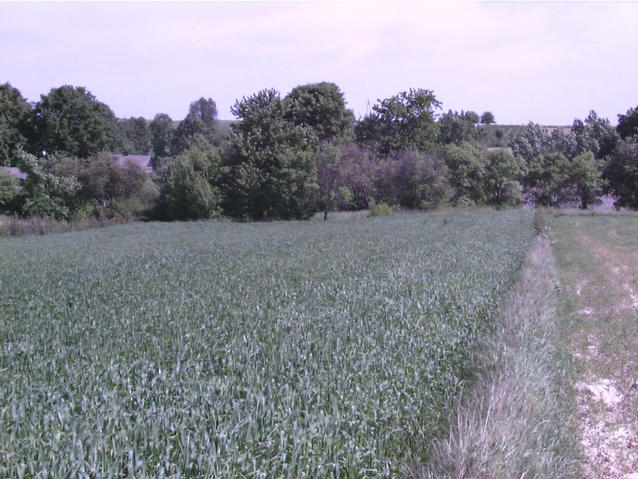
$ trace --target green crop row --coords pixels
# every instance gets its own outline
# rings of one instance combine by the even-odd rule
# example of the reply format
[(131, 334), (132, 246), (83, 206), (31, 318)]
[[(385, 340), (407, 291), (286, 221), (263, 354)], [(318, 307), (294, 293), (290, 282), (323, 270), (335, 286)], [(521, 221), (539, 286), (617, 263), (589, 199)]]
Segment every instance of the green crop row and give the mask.
[(420, 214), (329, 222), (137, 224), (66, 234), (0, 240), (0, 477), (387, 477), (395, 475), (415, 456), (426, 457), (429, 442), (442, 431), (447, 408), (466, 380), (474, 346), (489, 327), (501, 296), (521, 264), (533, 233), (532, 215), (524, 210), (430, 215)]

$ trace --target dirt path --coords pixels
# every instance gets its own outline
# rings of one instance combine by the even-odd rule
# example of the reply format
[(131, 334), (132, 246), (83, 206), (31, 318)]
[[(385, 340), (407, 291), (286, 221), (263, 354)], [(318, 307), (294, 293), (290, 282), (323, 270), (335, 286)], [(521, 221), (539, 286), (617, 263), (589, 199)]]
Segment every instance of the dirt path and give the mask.
[(630, 215), (594, 215), (569, 214), (552, 217), (551, 222), (554, 239), (554, 252), (559, 264), (564, 299), (563, 312), (566, 319), (566, 338), (569, 342), (576, 369), (575, 395), (577, 404), (574, 420), (580, 433), (583, 456), (582, 470), (585, 478), (611, 478), (638, 479), (638, 217)]

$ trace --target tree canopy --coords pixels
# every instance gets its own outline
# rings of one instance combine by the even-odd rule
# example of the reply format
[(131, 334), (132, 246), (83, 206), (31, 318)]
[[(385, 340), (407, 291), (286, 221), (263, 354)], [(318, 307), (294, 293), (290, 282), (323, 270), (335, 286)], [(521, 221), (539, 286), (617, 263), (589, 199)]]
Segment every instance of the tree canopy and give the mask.
[(313, 130), (320, 142), (327, 141), (348, 141), (353, 139), (354, 114), (346, 108), (344, 95), (334, 83), (323, 82), (298, 86), (294, 89), (283, 99), (286, 120), (297, 126), (309, 127)]
[(0, 166), (13, 165), (17, 162), (18, 157), (17, 153), (22, 148), (26, 148), (27, 144), (27, 133), (31, 112), (31, 106), (22, 96), (19, 90), (13, 87), (8, 83), (0, 85)]
[(79, 157), (87, 157), (102, 151), (109, 151), (112, 146), (116, 124), (115, 116), (109, 107), (95, 98), (90, 92), (83, 87), (77, 87), (67, 85), (51, 89), (47, 95), (43, 95), (38, 103), (34, 107), (34, 136), (32, 140), (32, 150), (39, 152), (44, 151), (48, 154), (59, 152)]
[(257, 219), (268, 218), (303, 218), (311, 215), (314, 201), (318, 190), (315, 167), (313, 160), (316, 137), (311, 129), (290, 123), (285, 117), (285, 106), (278, 91), (269, 88), (236, 102), (231, 111), (240, 121), (232, 126), (231, 146), (227, 161), (230, 174), (227, 185), (227, 210), (234, 216)]
[(161, 113), (156, 115), (150, 124), (151, 143), (154, 158), (168, 157), (171, 151), (171, 147), (174, 131), (173, 122), (170, 116), (164, 113)]
[(441, 104), (436, 98), (433, 91), (424, 89), (410, 89), (386, 99), (380, 100), (372, 107), (373, 111), (359, 122), (355, 129), (357, 140), (360, 144), (365, 145), (374, 152), (382, 155), (386, 155), (393, 151), (412, 149), (419, 151), (426, 151), (432, 147), (437, 140), (438, 126), (435, 120), (435, 111), (441, 108)]

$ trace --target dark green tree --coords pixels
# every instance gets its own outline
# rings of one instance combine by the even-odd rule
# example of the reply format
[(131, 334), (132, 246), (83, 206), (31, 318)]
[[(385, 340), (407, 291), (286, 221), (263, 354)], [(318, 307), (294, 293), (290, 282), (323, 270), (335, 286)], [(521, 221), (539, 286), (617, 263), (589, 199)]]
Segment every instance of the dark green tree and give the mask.
[(314, 160), (314, 151), (317, 139), (313, 131), (309, 128), (291, 124), (285, 117), (285, 108), (278, 92), (272, 89), (262, 91), (236, 102), (231, 111), (240, 120), (232, 126), (230, 145), (225, 162), (229, 169), (226, 184), (227, 201), (224, 209), (232, 216), (255, 219), (270, 218), (304, 218), (312, 214), (318, 188)]
[(174, 132), (173, 122), (170, 116), (164, 113), (161, 113), (156, 115), (150, 125), (151, 143), (154, 158), (164, 158), (170, 156), (172, 140)]
[(8, 83), (0, 85), (0, 166), (11, 166), (16, 164), (19, 150), (26, 148), (31, 108), (30, 104), (24, 99), (19, 91)]
[(117, 121), (116, 135), (114, 141), (114, 146), (113, 151), (121, 153), (132, 154), (138, 154), (143, 155), (148, 154), (151, 149), (151, 134), (149, 126), (146, 120), (142, 117), (134, 118), (132, 117), (128, 119), (121, 119)]
[(438, 122), (439, 129), (438, 138), (438, 142), (442, 144), (460, 144), (464, 142), (475, 142), (478, 138), (479, 132), (476, 126), (476, 119), (473, 112), (453, 112), (450, 110), (441, 116)]
[(638, 105), (637, 107), (628, 109), (626, 114), (618, 114), (618, 124), (616, 130), (621, 139), (625, 140), (634, 136), (638, 136)]
[(488, 202), (500, 206), (507, 204), (515, 205), (522, 203), (521, 187), (519, 181), (523, 178), (524, 164), (521, 158), (514, 157), (505, 149), (497, 149), (486, 152), (485, 169), (485, 190)]
[(22, 152), (18, 163), (20, 170), (27, 174), (27, 178), (23, 181), (23, 185), (16, 198), (18, 209), (22, 215), (33, 216), (53, 217), (59, 220), (70, 218), (77, 205), (77, 195), (80, 185), (74, 176), (61, 176), (55, 173), (55, 169), (58, 164), (66, 160), (65, 156), (51, 155), (39, 158), (33, 155)]
[(486, 111), (481, 115), (480, 119), (480, 123), (487, 125), (496, 123), (495, 118), (492, 112)]
[(138, 165), (132, 162), (126, 162), (122, 165), (118, 164), (113, 156), (107, 153), (100, 153), (88, 159), (82, 159), (78, 161), (78, 169), (75, 175), (80, 183), (79, 196), (86, 201), (94, 203), (102, 207), (107, 207), (111, 202), (132, 197), (139, 194), (148, 179), (147, 173)]
[(116, 123), (116, 118), (109, 107), (95, 98), (90, 92), (83, 87), (75, 87), (66, 85), (58, 88), (54, 88), (35, 105), (33, 111), (33, 117), (34, 135), (31, 142), (31, 149), (37, 152), (45, 151), (49, 154), (57, 152), (84, 158), (102, 151), (109, 151), (112, 145)]
[(534, 159), (552, 150), (551, 142), (547, 128), (531, 122), (522, 128), (513, 140), (509, 144), (515, 156), (522, 158), (527, 164), (531, 163)]
[(309, 128), (313, 130), (319, 141), (351, 141), (353, 137), (354, 116), (351, 110), (347, 110), (343, 94), (335, 83), (322, 82), (295, 87), (284, 99), (285, 119), (295, 125)]
[(199, 116), (190, 113), (185, 119), (180, 122), (173, 136), (171, 147), (171, 155), (176, 156), (187, 149), (193, 136), (199, 135), (205, 138), (209, 141), (206, 132), (206, 126)]
[(584, 121), (577, 119), (573, 121), (572, 131), (576, 138), (577, 148), (577, 154), (579, 154), (591, 151), (597, 159), (602, 159), (613, 152), (619, 139), (616, 129), (612, 127), (608, 119), (598, 117), (597, 113), (592, 110)]
[(463, 143), (459, 145), (452, 144), (444, 146), (442, 150), (449, 173), (449, 181), (453, 191), (451, 200), (454, 205), (464, 206), (484, 203), (485, 197), (485, 193), (483, 188), (485, 173), (485, 167), (481, 152), (478, 148), (468, 143)]
[(586, 152), (578, 155), (569, 162), (566, 169), (563, 189), (568, 199), (570, 194), (579, 202), (580, 208), (584, 209), (593, 204), (600, 203), (599, 197), (602, 193), (602, 189), (601, 170), (595, 157), (592, 152)]
[(0, 211), (7, 210), (15, 197), (19, 187), (18, 184), (18, 180), (13, 176), (6, 172), (0, 167)]
[(630, 137), (626, 140), (620, 141), (611, 155), (609, 155), (603, 174), (606, 181), (606, 185), (605, 190), (616, 198), (615, 205), (617, 208), (624, 207), (629, 207), (634, 209), (638, 209), (638, 140), (634, 137)]
[(567, 177), (567, 173), (569, 169), (569, 161), (565, 156), (560, 153), (554, 152), (548, 152), (534, 158), (527, 164), (526, 173), (524, 180), (524, 186), (530, 199), (535, 205), (550, 206), (558, 206), (564, 201), (569, 200), (569, 193), (566, 189)]
[(222, 197), (219, 185), (221, 174), (221, 163), (219, 153), (204, 139), (201, 145), (192, 145), (175, 158), (175, 162), (161, 188), (158, 203), (158, 215), (160, 219), (175, 220), (193, 220), (214, 218), (219, 215)]
[(407, 150), (428, 151), (435, 144), (438, 134), (438, 126), (434, 117), (435, 111), (441, 107), (441, 103), (436, 99), (433, 91), (421, 89), (411, 89), (407, 92), (402, 92), (388, 99), (380, 100), (373, 107), (372, 112), (355, 125), (355, 134), (358, 143), (381, 155), (388, 155), (391, 151)]

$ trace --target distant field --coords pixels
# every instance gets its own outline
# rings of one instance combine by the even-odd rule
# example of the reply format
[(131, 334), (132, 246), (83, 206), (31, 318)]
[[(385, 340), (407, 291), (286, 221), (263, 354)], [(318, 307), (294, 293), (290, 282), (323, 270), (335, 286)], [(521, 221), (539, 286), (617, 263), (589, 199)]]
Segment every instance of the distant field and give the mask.
[(530, 211), (480, 212), (425, 214), (319, 222), (136, 224), (67, 234), (0, 239), (0, 477), (22, 477), (93, 477), (394, 477), (414, 455), (425, 457), (431, 439), (442, 432), (449, 402), (460, 390), (473, 348), (490, 326), (500, 298), (520, 266), (534, 233)]

